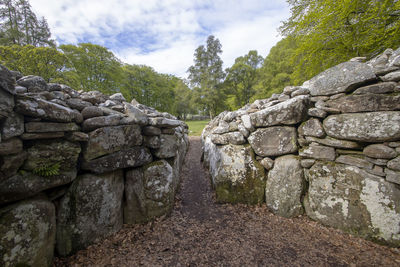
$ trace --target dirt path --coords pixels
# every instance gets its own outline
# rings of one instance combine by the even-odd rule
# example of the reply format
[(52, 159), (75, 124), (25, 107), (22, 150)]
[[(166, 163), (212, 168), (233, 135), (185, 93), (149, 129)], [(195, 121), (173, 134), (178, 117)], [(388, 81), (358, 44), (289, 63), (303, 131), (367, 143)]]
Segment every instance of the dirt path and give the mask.
[(117, 234), (66, 259), (56, 259), (55, 266), (400, 266), (400, 250), (387, 248), (343, 233), (337, 230), (324, 227), (304, 217), (287, 219), (273, 215), (263, 206), (250, 207), (243, 205), (215, 205), (212, 189), (200, 161), (201, 146), (199, 137), (190, 137), (191, 144), (182, 174), (182, 186), (177, 198), (176, 205), (171, 215), (145, 225), (126, 226)]

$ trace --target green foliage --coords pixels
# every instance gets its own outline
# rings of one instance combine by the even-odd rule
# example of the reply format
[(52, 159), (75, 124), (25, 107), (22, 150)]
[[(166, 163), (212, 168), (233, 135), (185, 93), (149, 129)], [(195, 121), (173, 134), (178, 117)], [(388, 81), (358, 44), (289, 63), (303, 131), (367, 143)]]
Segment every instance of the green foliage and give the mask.
[(285, 86), (295, 84), (292, 78), (293, 68), (293, 64), (292, 59), (294, 55), (295, 51), (297, 47), (297, 43), (296, 38), (289, 36), (280, 41), (273, 47), (271, 49), (268, 55), (265, 59), (262, 66), (258, 71), (259, 72), (258, 81), (256, 86), (257, 93), (253, 96), (252, 100), (270, 97), (274, 93), (280, 93)]
[(327, 68), (357, 56), (373, 57), (388, 48), (397, 48), (400, 44), (400, 1), (394, 0), (345, 0), (341, 1), (329, 0), (287, 0), (291, 7), (292, 15), (281, 27), (281, 32), (287, 36), (295, 36), (299, 43), (292, 61), (295, 66), (293, 76), (294, 83), (298, 84), (308, 79)]
[(64, 77), (62, 71), (65, 67), (67, 63), (67, 59), (63, 53), (52, 47), (35, 47), (31, 45), (22, 46), (16, 45), (10, 46), (0, 46), (0, 63), (12, 70), (16, 70), (26, 75), (35, 75), (43, 77), (48, 82), (57, 80), (58, 81), (62, 81)]
[(204, 45), (199, 46), (195, 51), (194, 56), (194, 65), (188, 68), (190, 84), (194, 89), (194, 97), (195, 101), (201, 109), (209, 113), (210, 117), (213, 117), (224, 109), (224, 101), (226, 97), (222, 89), (222, 82), (225, 76), (225, 74), (222, 69), (222, 65), (223, 63), (219, 55), (222, 53), (222, 47), (218, 39), (217, 39), (212, 35), (208, 36), (206, 48)]
[(83, 43), (76, 45), (62, 45), (59, 47), (67, 58), (68, 60), (67, 68), (64, 72), (65, 79), (67, 80), (68, 85), (77, 90), (81, 89), (85, 91), (97, 90), (107, 94), (118, 93), (120, 89), (120, 85), (123, 75), (121, 67), (121, 62), (117, 59), (113, 53), (106, 48), (99, 45), (88, 43)]
[(0, 45), (22, 45), (45, 46), (55, 47), (55, 42), (51, 39), (51, 34), (47, 22), (44, 18), (38, 19), (31, 9), (30, 3), (26, 0), (0, 0)]
[(224, 85), (227, 89), (228, 96), (227, 101), (228, 106), (233, 110), (241, 107), (250, 102), (250, 98), (254, 95), (255, 91), (254, 87), (258, 79), (259, 74), (258, 69), (261, 65), (263, 58), (258, 55), (257, 51), (251, 50), (247, 55), (236, 58), (234, 65), (226, 70), (227, 76), (225, 80)]
[(58, 162), (54, 164), (44, 164), (39, 167), (35, 168), (33, 171), (34, 174), (44, 177), (59, 175), (60, 171), (60, 163)]

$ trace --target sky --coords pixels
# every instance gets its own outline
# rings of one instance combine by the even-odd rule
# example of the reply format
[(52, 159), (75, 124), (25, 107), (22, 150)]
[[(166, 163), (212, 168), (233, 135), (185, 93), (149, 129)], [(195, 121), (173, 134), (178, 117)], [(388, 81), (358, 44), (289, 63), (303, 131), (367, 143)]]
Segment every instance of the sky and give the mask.
[(288, 6), (285, 0), (52, 0), (30, 0), (32, 9), (38, 17), (44, 16), (47, 20), (51, 31), (58, 44), (74, 44), (88, 42), (104, 46), (111, 50), (123, 62), (131, 64), (143, 64), (153, 67), (157, 72), (171, 74), (184, 78), (188, 76), (186, 70), (193, 64), (193, 57), (195, 49), (206, 42), (208, 36), (212, 34), (221, 42), (223, 52), (221, 56), (224, 63), (224, 68), (230, 67), (234, 62), (235, 58), (245, 55), (251, 50), (257, 50), (259, 54), (265, 57), (271, 48), (282, 38), (278, 33), (277, 29), (284, 20), (288, 18), (290, 14)]

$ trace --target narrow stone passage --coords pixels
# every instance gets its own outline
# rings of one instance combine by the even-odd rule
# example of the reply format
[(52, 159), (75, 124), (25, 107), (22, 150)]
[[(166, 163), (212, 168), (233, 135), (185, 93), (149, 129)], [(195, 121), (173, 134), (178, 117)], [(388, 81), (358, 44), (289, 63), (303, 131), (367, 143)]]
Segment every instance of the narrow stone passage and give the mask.
[(400, 266), (400, 250), (377, 245), (371, 242), (345, 234), (335, 229), (327, 228), (304, 217), (292, 219), (281, 218), (270, 213), (264, 205), (251, 207), (243, 205), (216, 204), (208, 177), (200, 162), (201, 144), (199, 137), (190, 137), (190, 150), (186, 157), (181, 179), (182, 185), (176, 201), (175, 207), (170, 216), (160, 218), (154, 222), (143, 225), (126, 226), (118, 233), (66, 259), (56, 259), (55, 266), (378, 266)]

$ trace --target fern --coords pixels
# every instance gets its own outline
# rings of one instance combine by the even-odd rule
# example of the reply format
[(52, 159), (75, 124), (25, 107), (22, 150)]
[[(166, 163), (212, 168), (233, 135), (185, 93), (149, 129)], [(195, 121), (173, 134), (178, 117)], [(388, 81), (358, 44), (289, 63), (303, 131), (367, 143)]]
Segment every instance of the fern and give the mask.
[(58, 175), (60, 170), (60, 163), (58, 162), (52, 165), (48, 164), (45, 164), (33, 170), (33, 173), (40, 176), (47, 177), (51, 176)]

